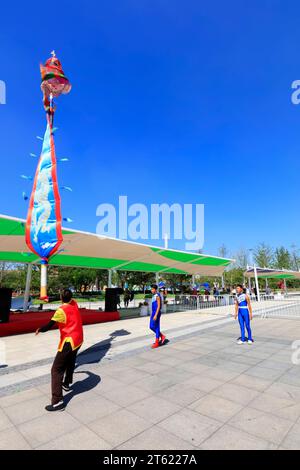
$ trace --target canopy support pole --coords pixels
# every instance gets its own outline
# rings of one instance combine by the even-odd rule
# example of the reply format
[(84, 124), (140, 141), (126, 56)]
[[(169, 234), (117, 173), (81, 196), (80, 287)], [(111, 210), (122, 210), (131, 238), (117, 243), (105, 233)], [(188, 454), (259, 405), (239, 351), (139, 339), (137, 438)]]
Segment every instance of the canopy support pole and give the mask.
[(155, 280), (157, 286), (159, 283), (159, 273), (155, 273)]
[(257, 296), (257, 301), (260, 302), (260, 294), (258, 281), (257, 270), (256, 266), (254, 264), (254, 269), (255, 281)]
[(108, 288), (111, 288), (112, 286), (112, 269), (109, 269), (108, 272)]
[(40, 271), (41, 275), (40, 286), (40, 300), (48, 301), (47, 289), (48, 277), (48, 271), (47, 273), (48, 264), (45, 260), (41, 260)]
[(23, 312), (24, 312), (28, 311), (28, 307), (30, 292), (31, 285), (32, 271), (32, 265), (30, 262), (27, 266), (26, 282), (24, 295), (23, 308)]

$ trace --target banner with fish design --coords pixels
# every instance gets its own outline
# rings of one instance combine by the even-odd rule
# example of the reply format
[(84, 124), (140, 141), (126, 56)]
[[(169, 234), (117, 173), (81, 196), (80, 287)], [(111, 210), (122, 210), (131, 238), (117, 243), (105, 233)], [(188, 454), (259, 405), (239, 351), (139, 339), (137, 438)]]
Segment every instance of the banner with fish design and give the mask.
[[(25, 235), (26, 243), (30, 250), (39, 256), (41, 260), (41, 278), (40, 299), (47, 301), (47, 267), (49, 258), (56, 252), (63, 241), (61, 223), (61, 211), (60, 198), (57, 181), (56, 159), (54, 141), (54, 131), (53, 124), (55, 109), (53, 98), (70, 92), (71, 88), (71, 84), (63, 72), (62, 66), (53, 50), (51, 56), (44, 65), (40, 65), (41, 77), (41, 89), (43, 93), (43, 102), (47, 118), (47, 126), (43, 141), (42, 152), (38, 163), (28, 210)], [(70, 191), (71, 187), (62, 187)]]
[(27, 246), (43, 260), (47, 261), (58, 249), (62, 242), (60, 198), (57, 181), (56, 166), (56, 160), (54, 143), (49, 116), (47, 116), (47, 128), (44, 137), (42, 151), (36, 172), (29, 207), (26, 226), (26, 240)]

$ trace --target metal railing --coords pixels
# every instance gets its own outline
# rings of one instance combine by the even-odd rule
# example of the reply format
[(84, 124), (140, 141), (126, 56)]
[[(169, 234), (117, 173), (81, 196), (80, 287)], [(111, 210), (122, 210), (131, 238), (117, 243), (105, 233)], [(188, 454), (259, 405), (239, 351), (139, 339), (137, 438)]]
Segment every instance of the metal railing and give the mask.
[(195, 295), (182, 294), (178, 295), (175, 295), (173, 299), (168, 299), (168, 311), (178, 311), (199, 310), (230, 305), (234, 305), (234, 296), (230, 295)]
[[(255, 295), (250, 295), (254, 313), (261, 315), (264, 318), (271, 317), (300, 318), (300, 296), (287, 296), (275, 294), (260, 295), (260, 303)], [(200, 311), (204, 309), (208, 309), (222, 307), (229, 307), (231, 312), (233, 312), (235, 300), (235, 295), (229, 294), (231, 295), (220, 295), (216, 296), (212, 295), (176, 295), (173, 299), (168, 302), (168, 312), (190, 311), (195, 310)]]
[[(168, 296), (168, 301), (163, 310), (169, 312), (201, 311), (207, 309), (215, 309), (219, 307), (228, 307), (228, 313), (233, 313), (234, 309), (235, 295), (230, 294), (218, 295), (199, 295), (179, 294), (172, 296)], [(260, 315), (264, 318), (300, 318), (300, 296), (291, 294), (280, 295), (280, 294), (260, 295), (260, 302), (257, 302), (257, 297), (251, 294), (251, 301), (254, 313)], [(94, 301), (86, 298), (86, 301), (78, 302), (80, 308), (84, 308), (88, 309), (97, 310), (106, 308), (104, 300)], [(151, 299), (146, 299), (135, 299), (129, 303), (129, 309), (135, 309), (139, 312), (139, 305), (146, 300), (150, 303), (148, 315), (151, 311)], [(57, 309), (60, 304), (53, 304), (45, 305), (43, 309)], [(124, 307), (123, 299), (121, 299), (122, 310)], [(220, 308), (220, 313), (223, 311)]]
[(263, 307), (260, 311), (262, 318), (285, 318), (300, 319), (300, 297), (287, 297), (282, 299), (275, 301), (268, 305), (268, 304), (263, 305)]

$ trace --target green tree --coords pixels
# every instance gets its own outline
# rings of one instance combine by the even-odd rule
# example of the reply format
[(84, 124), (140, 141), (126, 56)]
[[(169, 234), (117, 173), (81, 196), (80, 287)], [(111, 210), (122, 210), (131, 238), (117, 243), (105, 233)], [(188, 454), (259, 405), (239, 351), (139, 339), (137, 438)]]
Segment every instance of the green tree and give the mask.
[(241, 248), (234, 254), (235, 264), (237, 268), (241, 268), (243, 271), (247, 268), (248, 260), (248, 252), (243, 248)]
[(273, 265), (274, 255), (273, 249), (271, 247), (264, 243), (260, 243), (253, 251), (253, 257), (255, 264), (259, 267), (265, 268), (266, 267), (270, 267)]
[(134, 286), (139, 286), (140, 290), (144, 291), (145, 287), (155, 282), (155, 273), (139, 272), (131, 272), (131, 276), (128, 277), (128, 282), (130, 289)]
[(300, 267), (300, 263), (299, 250), (295, 244), (292, 244), (291, 247), (290, 255), (291, 259), (291, 269), (298, 271), (299, 271)]
[(292, 261), (291, 256), (288, 250), (282, 246), (277, 248), (276, 247), (274, 254), (274, 267), (280, 269), (291, 269), (292, 267)]
[(229, 253), (229, 252), (227, 248), (224, 243), (219, 247), (218, 251), (218, 255), (223, 258), (228, 258), (230, 256)]

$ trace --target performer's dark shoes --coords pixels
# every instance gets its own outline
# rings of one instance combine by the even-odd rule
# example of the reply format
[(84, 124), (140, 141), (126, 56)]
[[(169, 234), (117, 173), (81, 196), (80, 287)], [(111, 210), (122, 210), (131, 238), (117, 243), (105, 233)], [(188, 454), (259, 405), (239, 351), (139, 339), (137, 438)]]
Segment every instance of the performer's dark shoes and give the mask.
[(62, 386), (63, 390), (67, 392), (71, 391), (70, 385), (66, 383), (63, 383)]
[(161, 335), (161, 345), (163, 345), (164, 344), (166, 340), (166, 336), (162, 334)]
[(59, 402), (59, 403), (52, 405), (47, 405), (45, 408), (46, 410), (50, 412), (55, 411), (63, 411), (65, 408), (64, 402), (62, 401)]
[(155, 343), (152, 344), (151, 348), (154, 349), (159, 347), (160, 346), (159, 341), (159, 339), (156, 339)]

